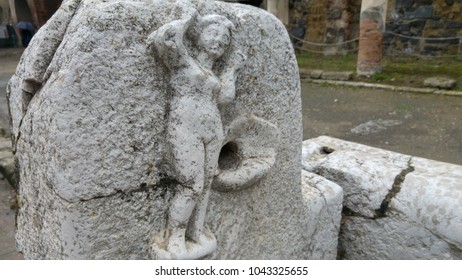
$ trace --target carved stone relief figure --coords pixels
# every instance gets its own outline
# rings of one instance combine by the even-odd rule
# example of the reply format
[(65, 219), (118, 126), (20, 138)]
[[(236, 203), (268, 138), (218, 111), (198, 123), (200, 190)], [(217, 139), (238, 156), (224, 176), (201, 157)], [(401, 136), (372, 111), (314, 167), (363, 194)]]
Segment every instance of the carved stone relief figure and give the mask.
[[(200, 16), (196, 10), (190, 10), (187, 16), (164, 25), (149, 36), (148, 42), (162, 59), (170, 75), (170, 86), (173, 93), (168, 120), (168, 134), (174, 175), (178, 185), (169, 212), (167, 228), (163, 237), (166, 243), (164, 248), (156, 243), (154, 249), (158, 258), (169, 259), (180, 259), (197, 258), (212, 253), (216, 248), (216, 240), (212, 233), (204, 227), (204, 222), (211, 183), (217, 171), (218, 159), (224, 137), (219, 108), (234, 100), (236, 72), (241, 66), (245, 57), (237, 50), (233, 50), (226, 68), (220, 76), (213, 72), (214, 63), (229, 49), (234, 24), (225, 17), (215, 14)], [(184, 43), (186, 32), (190, 32), (195, 50), (190, 52)]]
[(274, 16), (254, 7), (217, 1), (195, 0), (158, 1), (154, 0), (66, 0), (56, 14), (41, 28), (25, 52), (7, 89), (18, 174), (18, 198), (22, 205), (17, 214), (17, 246), (27, 259), (277, 259), (307, 258), (307, 245), (304, 203), (300, 196), (301, 103), (297, 64), (285, 28)]

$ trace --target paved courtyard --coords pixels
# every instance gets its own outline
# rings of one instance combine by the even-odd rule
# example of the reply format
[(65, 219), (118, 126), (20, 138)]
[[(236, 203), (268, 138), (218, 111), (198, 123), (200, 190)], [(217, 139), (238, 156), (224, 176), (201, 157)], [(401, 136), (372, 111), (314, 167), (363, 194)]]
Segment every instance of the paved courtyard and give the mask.
[(347, 87), (327, 86), (302, 82), (303, 121), (304, 131), (304, 139), (314, 138), (320, 135), (326, 135), (401, 153), (451, 163), (462, 165), (462, 97), (402, 92), (394, 92), (386, 90)]

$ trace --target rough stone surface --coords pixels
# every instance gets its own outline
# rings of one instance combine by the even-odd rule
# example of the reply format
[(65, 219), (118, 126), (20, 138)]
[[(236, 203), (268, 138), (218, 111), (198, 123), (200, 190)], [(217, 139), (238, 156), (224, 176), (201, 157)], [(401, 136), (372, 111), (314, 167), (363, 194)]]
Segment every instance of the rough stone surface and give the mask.
[(315, 139), (304, 141), (303, 158), (304, 169), (316, 173), (333, 181), (343, 188), (344, 196), (343, 216), (339, 239), (339, 257), (343, 259), (462, 259), (462, 253), (462, 166), (433, 161), (421, 158), (412, 157), (323, 136)]
[(450, 164), (414, 157), (411, 162), (415, 170), (407, 175), (401, 187), (401, 190), (389, 206), (404, 214), (413, 222), (421, 225), (436, 236), (445, 241), (454, 249), (458, 250), (460, 259), (462, 256), (462, 166)]
[[(224, 134), (205, 134), (219, 140), (213, 154), (223, 146), (228, 147), (219, 154), (219, 161), (231, 158), (231, 167), (239, 171), (250, 166), (270, 166), (271, 170), (243, 190), (228, 192), (211, 189), (204, 223), (216, 240), (216, 247), (211, 254), (202, 254), (205, 259), (305, 259), (309, 257), (309, 240), (304, 238), (308, 225), (306, 206), (301, 194), (301, 106), (297, 64), (284, 26), (272, 15), (250, 6), (208, 1), (119, 1), (69, 0), (34, 37), (8, 87), (9, 103), (12, 115), (15, 156), (18, 162), (20, 196), (16, 240), (26, 259), (146, 259), (159, 257), (153, 248), (158, 236), (167, 229), (172, 216), (171, 205), (184, 186), (180, 177), (173, 176), (171, 120), (187, 121), (185, 117), (176, 120), (172, 114), (178, 104), (173, 98), (177, 92), (190, 92), (198, 84), (176, 89), (170, 78), (174, 73), (158, 48), (152, 48), (153, 32), (176, 20), (190, 20), (195, 27), (195, 19), (210, 14), (225, 16), (234, 26), (229, 46), (221, 56), (216, 57), (215, 66), (208, 74), (217, 76), (225, 70), (236, 50), (243, 54), (242, 67), (236, 71), (234, 94), (228, 102), (217, 103), (219, 115), (214, 114), (211, 130), (217, 129), (220, 121)], [(183, 38), (185, 47), (193, 54), (197, 47), (189, 34)], [(205, 98), (216, 82), (212, 81), (196, 99)], [(246, 158), (262, 159), (261, 165), (247, 165)], [(190, 116), (197, 117), (197, 112), (210, 112), (200, 107), (191, 108)], [(184, 133), (182, 141), (187, 144), (188, 136), (193, 143), (195, 135)], [(217, 176), (225, 173), (219, 166)], [(211, 122), (205, 117), (203, 125)], [(179, 76), (179, 80), (191, 77)]]
[(9, 134), (0, 126), (0, 176), (6, 178), (9, 183), (14, 186), (15, 185), (14, 166), (14, 162), (11, 145), (11, 139)]
[(406, 168), (410, 157), (401, 155), (394, 153), (346, 142), (330, 140), (334, 138), (321, 137), (310, 141), (304, 141), (303, 146), (303, 165), (305, 170), (315, 173), (328, 179), (336, 183), (342, 187), (344, 192), (344, 207), (360, 215), (372, 218), (376, 216), (376, 212), (380, 207), (387, 194), (391, 189), (393, 184), (394, 178), (399, 174), (401, 170)]
[(456, 85), (456, 80), (447, 78), (437, 77), (434, 77), (424, 80), (424, 86), (429, 87), (443, 89), (453, 89)]
[(345, 217), (342, 221), (342, 227), (339, 242), (339, 256), (343, 259), (380, 260), (422, 260), (445, 259), (462, 259), (461, 250), (453, 246), (422, 226), (411, 221), (405, 216), (395, 213), (391, 213), (387, 218), (373, 220), (361, 217)]
[(302, 171), (302, 192), (305, 203), (307, 207), (308, 226), (306, 234), (306, 238), (310, 241), (310, 245), (306, 250), (311, 254), (308, 258), (313, 259), (333, 260), (337, 258), (338, 244), (338, 240), (342, 210), (343, 192), (342, 188), (333, 182), (313, 173)]

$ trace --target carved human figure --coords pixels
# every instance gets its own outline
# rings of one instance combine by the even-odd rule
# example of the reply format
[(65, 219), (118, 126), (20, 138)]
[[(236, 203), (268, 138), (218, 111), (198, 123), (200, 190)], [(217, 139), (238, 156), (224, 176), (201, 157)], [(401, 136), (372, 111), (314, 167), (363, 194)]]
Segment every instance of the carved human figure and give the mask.
[[(178, 185), (171, 203), (163, 248), (158, 247), (154, 250), (159, 258), (185, 259), (198, 258), (211, 253), (216, 249), (216, 238), (204, 225), (211, 183), (217, 171), (218, 159), (224, 138), (221, 117), (219, 108), (233, 101), (235, 93), (236, 70), (241, 67), (244, 57), (240, 52), (230, 48), (234, 25), (230, 20), (223, 16), (214, 14), (199, 16), (196, 10), (192, 10), (184, 18), (167, 23), (148, 36), (148, 43), (163, 61), (169, 72), (172, 95), (168, 120), (168, 141), (172, 155), (172, 163)], [(225, 54), (226, 49), (230, 49), (231, 54), (226, 68), (218, 76), (214, 71), (214, 63)], [(185, 40), (189, 40), (190, 45), (185, 44)]]

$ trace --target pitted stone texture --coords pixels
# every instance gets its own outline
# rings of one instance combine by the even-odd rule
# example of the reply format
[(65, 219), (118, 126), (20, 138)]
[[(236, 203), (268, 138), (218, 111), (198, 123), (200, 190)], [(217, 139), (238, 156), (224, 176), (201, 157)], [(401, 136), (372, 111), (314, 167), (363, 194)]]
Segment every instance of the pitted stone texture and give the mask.
[(303, 157), (302, 161), (305, 170), (315, 173), (342, 186), (344, 190), (344, 206), (355, 213), (372, 218), (376, 216), (376, 211), (380, 209), (381, 205), (387, 194), (391, 189), (395, 178), (401, 171), (407, 167), (410, 157), (383, 150), (373, 148), (328, 137), (320, 137), (303, 142)]
[(339, 256), (341, 259), (358, 260), (416, 260), (451, 259), (460, 260), (462, 257), (462, 253), (460, 249), (452, 245), (421, 225), (410, 220), (406, 216), (395, 213), (389, 215), (389, 217), (373, 220), (361, 217), (348, 216), (343, 218), (341, 232), (339, 240)]
[(16, 147), (16, 140), (19, 136), (20, 132), (19, 130), (21, 123), (33, 94), (40, 88), (49, 76), (50, 72), (47, 71), (58, 47), (61, 43), (67, 27), (81, 0), (65, 0), (62, 4), (61, 8), (56, 11), (52, 19), (48, 21), (46, 28), (40, 28), (46, 30), (40, 32), (41, 36), (34, 36), (33, 41), (34, 46), (25, 50), (16, 70), (15, 74), (10, 81), (7, 90), (7, 97), (13, 95), (9, 100), (10, 112), (12, 116), (13, 152)]
[[(342, 187), (345, 195), (343, 217), (339, 240), (339, 257), (345, 259), (462, 259), (462, 166), (444, 163), (420, 158), (412, 157), (323, 136), (315, 139), (304, 141), (303, 163), (306, 169), (331, 179)], [(372, 184), (361, 184), (361, 182), (372, 182), (375, 188), (371, 188)], [(360, 158), (362, 164), (358, 164)]]
[[(150, 259), (151, 238), (164, 229), (173, 189), (177, 183), (171, 176), (166, 135), (166, 123), (172, 94), (166, 69), (160, 59), (148, 50), (146, 39), (153, 31), (179, 17), (174, 1), (118, 0), (100, 1), (99, 0), (66, 1), (62, 9), (37, 33), (9, 85), (9, 104), (12, 110), (13, 130), (19, 171), (20, 204), (17, 233), (18, 245), (28, 259), (49, 258)], [(270, 173), (253, 187), (237, 192), (223, 193), (212, 190), (206, 223), (218, 241), (218, 250), (208, 258), (219, 259), (305, 259), (311, 254), (304, 249), (308, 241), (302, 237), (308, 226), (301, 191), (300, 165), (301, 130), (301, 107), (297, 63), (284, 26), (272, 15), (254, 7), (211, 1), (192, 1), (200, 15), (217, 14), (227, 17), (236, 27), (231, 39), (247, 58), (237, 76), (235, 101), (220, 109), (224, 131), (239, 117), (255, 116), (272, 124), (279, 129), (279, 141), (275, 148), (276, 156)], [(51, 61), (34, 69), (27, 61), (36, 61), (43, 49)], [(217, 62), (217, 69), (224, 69), (225, 60)], [(41, 44), (48, 37), (54, 44)], [(39, 77), (29, 83), (30, 77)], [(59, 30), (54, 28), (63, 23)]]
[(462, 258), (462, 166), (414, 157), (411, 162), (415, 169), (415, 171), (407, 175), (397, 196), (391, 202), (390, 206), (405, 215), (413, 222), (418, 223), (437, 236), (459, 250), (460, 255)]
[(306, 233), (306, 238), (311, 242), (307, 250), (310, 254), (309, 259), (335, 260), (337, 258), (338, 248), (338, 238), (339, 234), (342, 209), (343, 195), (343, 191), (340, 186), (318, 175), (306, 171), (302, 171), (302, 193), (307, 208), (308, 226)]
[(0, 125), (0, 176), (1, 176), (7, 179), (9, 184), (13, 186), (15, 185), (14, 166), (14, 160), (12, 152), (11, 137), (9, 133), (7, 133)]
[[(172, 196), (171, 190), (167, 188), (151, 188), (133, 192), (116, 194), (111, 196), (74, 203), (70, 204), (59, 198), (49, 189), (37, 185), (40, 189), (40, 193), (36, 192), (38, 204), (48, 203), (47, 207), (36, 207), (27, 201), (20, 201), (22, 217), (18, 219), (16, 239), (19, 251), (23, 252), (25, 258), (44, 259), (150, 259), (150, 254), (150, 240), (152, 231), (160, 231), (164, 222), (165, 211)], [(29, 197), (31, 193), (27, 193), (21, 197)], [(27, 224), (33, 222), (33, 227)]]

